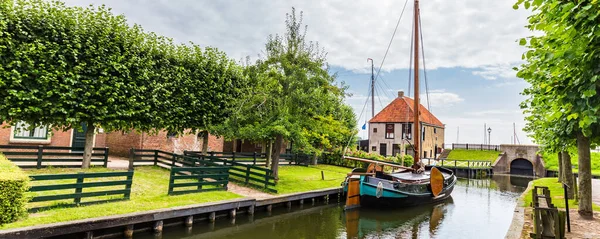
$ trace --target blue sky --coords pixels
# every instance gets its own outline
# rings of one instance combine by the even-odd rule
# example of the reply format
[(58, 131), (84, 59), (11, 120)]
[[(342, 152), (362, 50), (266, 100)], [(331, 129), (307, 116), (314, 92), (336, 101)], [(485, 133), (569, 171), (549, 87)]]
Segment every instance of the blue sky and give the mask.
[[(249, 0), (245, 1), (229, 0), (212, 1), (206, 0), (66, 0), (67, 5), (86, 6), (93, 4), (105, 4), (116, 13), (125, 15), (130, 23), (141, 25), (144, 29), (172, 38), (177, 42), (193, 42), (202, 46), (212, 46), (224, 51), (233, 59), (260, 58), (269, 34), (282, 34), (285, 29), (285, 15), (293, 7), (303, 12), (304, 22), (308, 26), (307, 39), (318, 42), (328, 53), (328, 59), (332, 72), (338, 72), (340, 81), (348, 83), (352, 95), (346, 102), (355, 108), (355, 113), (359, 115), (368, 93), (370, 66), (366, 59), (372, 57), (379, 68), (399, 16), (404, 13), (378, 81), (379, 91), (375, 109), (380, 109), (396, 96), (398, 90), (407, 88), (412, 9), (413, 1), (391, 0), (370, 1), (366, 0), (298, 0), (276, 1)], [(518, 136), (521, 143), (532, 143), (521, 130), (525, 123), (518, 105), (524, 98), (519, 94), (527, 84), (516, 77), (512, 67), (521, 64), (521, 54), (525, 51), (515, 40), (532, 34), (526, 28), (528, 11), (511, 9), (516, 0), (498, 0), (492, 1), (470, 0), (453, 1), (441, 0), (421, 0), (421, 15), (432, 111), (446, 125), (445, 142), (450, 144), (456, 141), (457, 127), (460, 127), (460, 143), (483, 143), (483, 124), (487, 123), (492, 129), (491, 144), (510, 143), (512, 134), (512, 122), (516, 123)], [(359, 135), (366, 138), (365, 131)]]

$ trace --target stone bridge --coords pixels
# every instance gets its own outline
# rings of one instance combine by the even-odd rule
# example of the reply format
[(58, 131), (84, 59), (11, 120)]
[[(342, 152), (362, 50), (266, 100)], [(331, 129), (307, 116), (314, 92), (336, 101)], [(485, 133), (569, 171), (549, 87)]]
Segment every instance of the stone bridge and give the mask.
[(494, 173), (500, 173), (513, 174), (542, 177), (546, 176), (546, 170), (541, 156), (537, 154), (539, 147), (536, 145), (523, 145), (501, 144), (500, 149), (501, 153), (498, 158), (492, 166)]

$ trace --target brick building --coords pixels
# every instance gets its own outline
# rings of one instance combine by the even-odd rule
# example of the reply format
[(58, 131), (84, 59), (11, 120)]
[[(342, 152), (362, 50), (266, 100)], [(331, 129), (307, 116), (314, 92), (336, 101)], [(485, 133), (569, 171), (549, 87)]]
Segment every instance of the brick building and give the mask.
[[(402, 154), (415, 154), (411, 146), (415, 139), (412, 134), (414, 131), (414, 100), (405, 96), (403, 91), (399, 91), (396, 98), (369, 121), (369, 148), (370, 152), (376, 152), (383, 156)], [(435, 158), (443, 149), (445, 125), (422, 105), (419, 106), (420, 115), (418, 124), (421, 129), (421, 135), (416, 138), (420, 143), (420, 156), (423, 158)]]
[[(41, 145), (67, 147), (78, 147), (83, 148), (85, 144), (85, 125), (84, 127), (84, 131), (80, 132), (72, 129), (65, 131), (53, 130), (43, 126), (42, 127), (38, 127), (32, 130), (27, 130), (27, 124), (21, 122), (14, 126), (9, 126), (5, 123), (0, 124), (0, 145)], [(106, 134), (100, 129), (94, 138), (94, 143), (95, 147), (106, 147)]]

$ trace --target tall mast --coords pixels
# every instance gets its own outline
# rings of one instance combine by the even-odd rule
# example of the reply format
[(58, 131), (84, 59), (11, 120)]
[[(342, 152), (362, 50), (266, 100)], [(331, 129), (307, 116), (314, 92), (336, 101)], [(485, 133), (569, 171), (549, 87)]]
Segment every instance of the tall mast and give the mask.
[(415, 0), (414, 3), (414, 52), (414, 119), (413, 123), (415, 131), (414, 136), (414, 147), (415, 153), (414, 162), (415, 166), (420, 160), (420, 144), (421, 136), (420, 131), (419, 108), (420, 104), (419, 99), (419, 40), (419, 0)]
[(371, 83), (371, 92), (372, 110), (372, 118), (374, 118), (374, 112), (375, 112), (374, 108), (375, 104), (374, 97), (375, 92), (374, 89), (375, 80), (374, 75), (374, 66), (373, 59), (369, 58), (370, 61), (371, 59), (372, 66)]

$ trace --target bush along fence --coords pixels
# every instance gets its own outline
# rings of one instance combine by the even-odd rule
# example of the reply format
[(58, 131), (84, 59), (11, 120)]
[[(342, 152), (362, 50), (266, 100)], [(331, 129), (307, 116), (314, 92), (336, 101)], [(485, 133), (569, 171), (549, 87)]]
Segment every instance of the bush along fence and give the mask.
[[(40, 168), (52, 166), (53, 167), (80, 167), (83, 160), (83, 148), (47, 146), (28, 146), (6, 145), (0, 145), (0, 152), (6, 156), (11, 161), (20, 167), (25, 168)], [(94, 148), (92, 154), (91, 165), (107, 167), (108, 162), (109, 148), (105, 147), (106, 148)]]
[[(171, 167), (168, 195), (174, 195), (197, 192), (227, 190), (227, 187), (229, 179), (229, 167), (221, 166), (220, 167), (215, 166), (211, 167)], [(183, 189), (181, 190), (175, 190), (177, 189)]]
[(454, 144), (453, 142), (452, 146), (452, 150), (457, 149), (478, 150), (488, 150), (499, 151), (500, 149), (500, 145), (479, 144)]
[[(64, 174), (34, 175), (30, 176), (33, 186), (28, 190), (34, 195), (29, 202), (31, 203), (53, 201), (60, 201), (61, 204), (65, 204), (65, 200), (73, 199), (72, 205), (96, 203), (120, 200), (128, 200), (130, 197), (134, 171), (127, 171), (125, 172), (112, 172), (90, 173)], [(93, 197), (103, 197), (101, 199), (82, 203), (82, 198), (91, 198)], [(32, 212), (42, 208), (50, 207), (54, 204), (47, 206), (29, 208)], [(119, 198), (105, 198), (112, 195), (124, 195)], [(88, 192), (83, 192), (91, 188), (95, 188)], [(76, 182), (65, 182), (73, 179)], [(72, 189), (74, 192), (67, 192)], [(121, 186), (125, 188), (117, 188)], [(92, 180), (87, 182), (85, 180)]]

